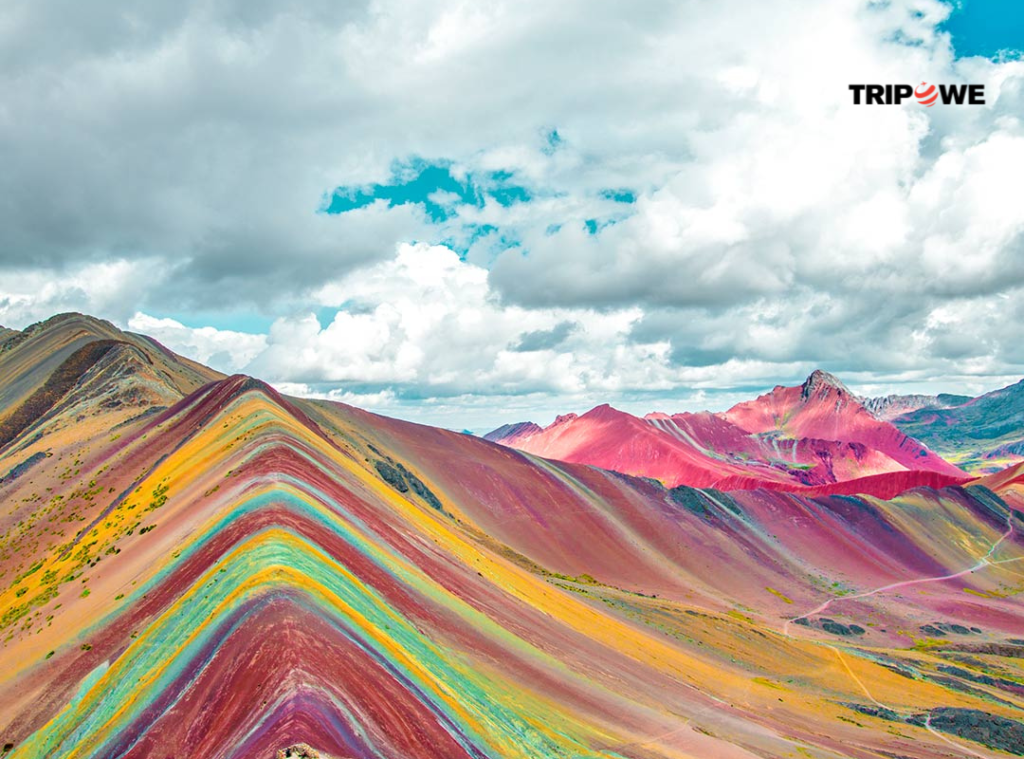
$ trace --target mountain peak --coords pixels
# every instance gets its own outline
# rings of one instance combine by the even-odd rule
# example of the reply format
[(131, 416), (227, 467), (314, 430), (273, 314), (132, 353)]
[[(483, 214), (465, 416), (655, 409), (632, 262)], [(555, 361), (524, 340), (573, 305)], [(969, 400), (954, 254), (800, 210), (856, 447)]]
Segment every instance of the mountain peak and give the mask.
[(71, 323), (78, 325), (84, 325), (96, 329), (119, 331), (111, 322), (89, 315), (76, 312), (64, 312), (40, 321), (26, 327), (25, 332), (34, 333)]
[(522, 422), (512, 423), (503, 425), (482, 436), (484, 439), (493, 442), (503, 442), (507, 444), (513, 441), (521, 439), (541, 432), (543, 428), (531, 421), (524, 421)]
[(835, 376), (821, 369), (816, 369), (808, 377), (801, 386), (802, 396), (805, 400), (813, 394), (823, 389), (833, 389), (851, 396), (853, 395), (849, 389)]
[(632, 415), (615, 408), (609, 404), (605, 403), (594, 407), (579, 418), (595, 421), (616, 421), (624, 419), (636, 419)]

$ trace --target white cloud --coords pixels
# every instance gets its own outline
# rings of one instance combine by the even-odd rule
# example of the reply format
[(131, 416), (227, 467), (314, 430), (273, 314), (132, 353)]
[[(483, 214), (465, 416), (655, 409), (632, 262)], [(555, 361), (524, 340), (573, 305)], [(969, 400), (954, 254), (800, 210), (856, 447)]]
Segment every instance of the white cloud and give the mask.
[[(16, 327), (59, 310), (86, 310), (155, 334), (174, 348), (229, 371), (243, 369), (312, 394), (349, 393), (377, 404), (436, 403), (475, 408), (472, 398), (554, 397), (611, 401), (638, 392), (678, 393), (786, 379), (819, 363), (865, 382), (974, 382), (1024, 371), (1009, 325), (1022, 309), (1024, 214), (1017, 189), (1024, 168), (1024, 62), (956, 58), (947, 35), (936, 28), (950, 8), (938, 0), (725, 0), (719, 3), (466, 2), (256, 3), (227, 0), (198, 4), (140, 0), (130, 11), (47, 0), (11, 0), (0, 12), (0, 319)], [(334, 187), (387, 182), (394, 166), (415, 158), (450, 162), (452, 176), (465, 180), (510, 171), (531, 201), (467, 205), (449, 191), (433, 195), (454, 218), (436, 225), (417, 205), (379, 202), (337, 216), (317, 213)], [(852, 106), (848, 83), (985, 82), (986, 107)], [(192, 328), (160, 317), (191, 310), (215, 315), (219, 308), (277, 318), (267, 336)], [(626, 190), (634, 202), (616, 202), (608, 191)]]
[[(642, 313), (638, 308), (599, 312), (588, 309), (530, 309), (502, 305), (489, 287), (485, 268), (463, 261), (446, 246), (400, 245), (393, 259), (326, 284), (313, 295), (317, 305), (341, 308), (325, 327), (312, 315), (278, 319), (270, 330), (267, 347), (246, 369), (275, 381), (310, 383), (392, 384), (444, 396), (462, 393), (522, 393), (536, 391), (567, 394), (599, 390), (611, 392), (643, 385), (653, 390), (669, 388), (679, 371), (669, 366), (667, 343), (634, 344), (627, 337)], [(529, 352), (519, 349), (525, 336), (570, 325), (560, 343)]]
[(158, 259), (112, 260), (72, 266), (58, 272), (27, 268), (13, 270), (0, 277), (0, 323), (9, 327), (22, 328), (33, 322), (43, 320), (59, 312), (79, 311), (102, 315), (119, 322), (127, 318), (132, 301), (139, 289), (148, 284), (159, 283), (162, 277), (162, 265)]
[(333, 401), (355, 406), (370, 411), (386, 411), (398, 408), (397, 397), (393, 391), (387, 390), (370, 393), (358, 393), (335, 389), (324, 391), (303, 383), (279, 382), (272, 385), (280, 392), (287, 395)]
[(152, 337), (174, 351), (227, 373), (233, 373), (245, 367), (266, 347), (267, 339), (264, 335), (250, 334), (227, 330), (219, 330), (212, 327), (189, 328), (174, 319), (158, 318), (139, 312), (129, 319), (127, 325), (129, 329)]

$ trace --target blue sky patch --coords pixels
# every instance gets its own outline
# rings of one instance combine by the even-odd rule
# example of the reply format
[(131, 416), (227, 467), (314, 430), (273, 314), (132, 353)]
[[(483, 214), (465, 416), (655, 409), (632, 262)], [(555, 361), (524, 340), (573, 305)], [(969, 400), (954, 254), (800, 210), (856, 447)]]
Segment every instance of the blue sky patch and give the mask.
[(520, 202), (528, 202), (533, 198), (528, 189), (522, 186), (508, 184), (508, 185), (496, 187), (489, 191), (488, 195), (501, 205), (507, 207)]
[(522, 243), (515, 235), (504, 232), (497, 226), (490, 224), (465, 224), (458, 228), (456, 232), (436, 241), (457, 253), (462, 260), (466, 260), (471, 247), (477, 243), (488, 238), (484, 244), (492, 259), (497, 256), (500, 251), (520, 247)]
[(557, 151), (564, 143), (564, 140), (556, 129), (552, 129), (545, 135), (545, 144), (541, 151), (546, 155), (550, 155)]
[(951, 14), (941, 28), (951, 34), (953, 46), (958, 57), (980, 56), (994, 58), (1006, 53), (1019, 55), (1024, 47), (1024, 3), (1019, 0), (956, 0)]
[(159, 312), (160, 318), (170, 318), (187, 327), (194, 329), (205, 327), (213, 327), (219, 330), (226, 330), (245, 333), (256, 334), (268, 332), (276, 317), (256, 312), (232, 310), (220, 311), (205, 310), (201, 311), (177, 312)]
[[(340, 214), (368, 206), (377, 201), (387, 201), (390, 207), (413, 203), (422, 205), (430, 220), (435, 223), (445, 222), (457, 215), (457, 205), (470, 205), (481, 209), (488, 198), (506, 207), (516, 203), (530, 201), (533, 196), (529, 189), (516, 181), (513, 172), (501, 170), (479, 177), (470, 174), (463, 180), (456, 178), (451, 171), (451, 162), (443, 161), (431, 162), (416, 158), (406, 163), (397, 162), (392, 165), (390, 182), (363, 186), (341, 186), (334, 190), (322, 211), (328, 214)], [(446, 202), (445, 194), (451, 202)]]
[(379, 200), (386, 200), (391, 207), (412, 203), (422, 204), (428, 216), (435, 222), (445, 221), (453, 215), (449, 205), (437, 202), (436, 194), (441, 192), (453, 195), (462, 203), (482, 207), (483, 199), (469, 181), (462, 183), (453, 176), (447, 163), (429, 163), (418, 159), (406, 164), (395, 164), (392, 168), (392, 180), (386, 184), (374, 184), (362, 187), (339, 187), (334, 190), (324, 212), (330, 214), (339, 214), (365, 207)]
[(619, 188), (621, 189), (607, 189), (600, 192), (601, 197), (615, 202), (631, 204), (636, 202), (636, 194), (631, 190)]
[(471, 243), (481, 238), (499, 230), (495, 225), (487, 224), (481, 224), (479, 225), (467, 225), (467, 229), (470, 234), (469, 241)]

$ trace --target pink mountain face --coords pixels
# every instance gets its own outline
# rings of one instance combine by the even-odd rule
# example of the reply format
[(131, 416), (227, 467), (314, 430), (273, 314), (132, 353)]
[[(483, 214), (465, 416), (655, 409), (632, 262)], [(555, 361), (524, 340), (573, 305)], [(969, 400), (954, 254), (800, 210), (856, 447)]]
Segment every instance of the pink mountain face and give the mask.
[[(724, 480), (750, 480), (748, 487), (756, 487), (764, 482), (789, 482), (786, 474), (767, 467), (755, 468), (742, 463), (742, 450), (738, 458), (728, 454), (718, 455), (708, 450), (678, 427), (671, 419), (641, 419), (603, 404), (578, 417), (572, 416), (561, 417), (544, 430), (529, 437), (499, 442), (542, 457), (587, 464), (639, 476), (652, 477), (672, 486), (685, 483), (700, 487), (712, 487)], [(723, 432), (722, 436), (737, 442), (749, 437), (734, 428), (729, 432)], [(715, 426), (724, 430), (734, 426), (718, 419)]]
[(751, 433), (759, 434), (774, 433), (786, 440), (814, 438), (862, 445), (887, 457), (900, 465), (899, 469), (932, 471), (955, 476), (964, 476), (964, 472), (930, 451), (925, 446), (901, 432), (891, 423), (877, 419), (862, 404), (835, 376), (816, 370), (800, 387), (778, 387), (754, 400), (739, 404), (723, 414), (727, 420)]
[(684, 485), (732, 490), (763, 488), (791, 490), (811, 487), (829, 493), (839, 484), (863, 478), (861, 492), (889, 495), (919, 485), (949, 484), (967, 479), (965, 474), (889, 424), (875, 418), (847, 388), (831, 375), (815, 371), (801, 387), (779, 387), (753, 401), (742, 403), (722, 415), (708, 412), (674, 414), (652, 413), (641, 419), (603, 404), (580, 416), (566, 414), (544, 429), (530, 423), (506, 426), (488, 435), (488, 439), (543, 457), (596, 466), (633, 475), (656, 478), (668, 486)]

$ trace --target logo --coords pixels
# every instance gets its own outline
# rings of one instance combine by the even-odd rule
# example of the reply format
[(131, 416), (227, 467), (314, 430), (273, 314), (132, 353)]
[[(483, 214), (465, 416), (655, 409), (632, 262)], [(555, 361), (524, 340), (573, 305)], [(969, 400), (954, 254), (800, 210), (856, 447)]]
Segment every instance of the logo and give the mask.
[(906, 84), (850, 84), (849, 89), (853, 92), (853, 105), (898, 105), (913, 97), (922, 106), (930, 108), (938, 102), (948, 105), (985, 105), (984, 84), (930, 84), (922, 81), (916, 88)]
[(920, 86), (914, 90), (914, 94), (919, 103), (927, 107), (932, 107), (937, 100), (939, 95), (938, 88), (934, 85), (928, 85), (923, 81)]

